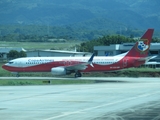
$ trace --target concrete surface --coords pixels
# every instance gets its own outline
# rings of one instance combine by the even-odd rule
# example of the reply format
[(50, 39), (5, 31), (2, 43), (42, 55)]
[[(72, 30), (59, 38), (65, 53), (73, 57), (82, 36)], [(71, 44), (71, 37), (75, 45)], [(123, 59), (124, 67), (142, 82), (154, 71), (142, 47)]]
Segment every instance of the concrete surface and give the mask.
[(0, 86), (0, 120), (131, 120), (148, 120), (152, 119), (156, 120), (160, 119), (160, 78), (114, 78), (114, 80), (111, 78), (99, 78), (98, 80), (106, 80), (106, 82), (93, 84), (79, 85), (57, 85), (35, 86)]

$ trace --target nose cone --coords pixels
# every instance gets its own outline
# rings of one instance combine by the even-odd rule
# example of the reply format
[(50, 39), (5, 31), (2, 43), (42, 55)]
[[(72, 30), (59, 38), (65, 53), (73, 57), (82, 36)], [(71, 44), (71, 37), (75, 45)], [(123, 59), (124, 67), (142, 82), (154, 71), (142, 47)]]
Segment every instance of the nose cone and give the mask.
[(1, 66), (3, 67), (2, 68), (6, 70), (9, 70), (6, 68), (8, 68), (6, 64)]

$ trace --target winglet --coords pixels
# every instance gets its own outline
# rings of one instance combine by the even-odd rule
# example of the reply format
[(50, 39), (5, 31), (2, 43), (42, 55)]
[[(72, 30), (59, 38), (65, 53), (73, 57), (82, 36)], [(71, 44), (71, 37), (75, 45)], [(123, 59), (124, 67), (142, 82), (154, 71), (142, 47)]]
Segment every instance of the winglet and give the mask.
[(89, 64), (93, 67), (94, 67), (92, 63), (93, 59), (95, 55), (94, 52), (88, 61)]
[(89, 60), (88, 61), (88, 62), (92, 62), (95, 55), (94, 53), (93, 53)]

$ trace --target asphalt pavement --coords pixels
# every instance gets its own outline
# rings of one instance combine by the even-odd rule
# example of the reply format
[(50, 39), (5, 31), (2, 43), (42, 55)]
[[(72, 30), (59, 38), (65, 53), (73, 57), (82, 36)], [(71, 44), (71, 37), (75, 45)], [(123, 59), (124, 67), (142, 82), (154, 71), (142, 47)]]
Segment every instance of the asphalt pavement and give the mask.
[[(92, 84), (76, 85), (77, 84), (69, 85), (52, 85), (30, 86), (0, 86), (0, 120), (152, 120), (150, 119), (159, 120), (160, 118), (160, 78), (109, 78), (95, 78), (98, 80), (106, 80), (106, 82)], [(87, 78), (92, 80), (93, 78)]]

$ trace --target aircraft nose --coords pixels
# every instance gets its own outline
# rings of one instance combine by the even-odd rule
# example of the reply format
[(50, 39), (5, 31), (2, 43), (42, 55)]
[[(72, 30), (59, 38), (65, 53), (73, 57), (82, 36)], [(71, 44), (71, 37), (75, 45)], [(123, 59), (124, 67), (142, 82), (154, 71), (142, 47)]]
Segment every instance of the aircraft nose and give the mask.
[(2, 68), (6, 70), (7, 70), (7, 66), (6, 65), (2, 65)]

